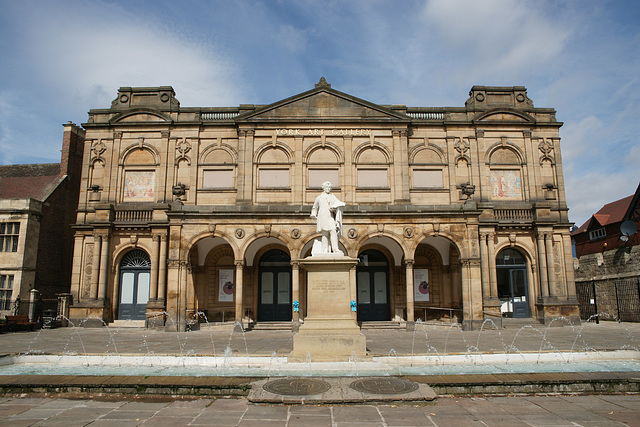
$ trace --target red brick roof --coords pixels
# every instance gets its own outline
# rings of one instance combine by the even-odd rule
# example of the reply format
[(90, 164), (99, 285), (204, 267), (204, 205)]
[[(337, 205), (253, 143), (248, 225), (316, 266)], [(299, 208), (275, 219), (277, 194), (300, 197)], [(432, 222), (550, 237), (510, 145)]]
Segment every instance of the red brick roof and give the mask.
[(0, 166), (0, 199), (8, 199), (19, 198), (17, 199), (32, 198), (38, 200), (43, 201), (57, 185), (59, 181), (60, 164), (57, 163), (53, 164), (38, 164), (16, 165)]
[(617, 201), (612, 202), (605, 205), (573, 233), (578, 233), (585, 232), (594, 218), (602, 227), (613, 223), (622, 222), (635, 195), (631, 195)]

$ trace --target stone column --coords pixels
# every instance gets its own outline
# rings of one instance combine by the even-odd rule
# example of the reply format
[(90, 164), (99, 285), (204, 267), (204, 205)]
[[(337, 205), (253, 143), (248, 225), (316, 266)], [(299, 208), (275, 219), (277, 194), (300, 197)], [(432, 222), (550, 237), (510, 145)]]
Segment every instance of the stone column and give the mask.
[(489, 280), (489, 261), (488, 256), (487, 233), (480, 233), (480, 246), (481, 268), (482, 268), (481, 275), (483, 295), (484, 299), (485, 298), (496, 296), (491, 293), (492, 288), (491, 288)]
[(549, 289), (547, 277), (547, 267), (545, 249), (544, 236), (544, 232), (538, 232), (537, 235), (538, 257), (538, 261), (540, 284), (540, 291), (543, 298), (549, 296)]
[(157, 233), (152, 235), (151, 261), (150, 282), (150, 291), (149, 298), (151, 302), (157, 300), (158, 294), (158, 277), (159, 257), (159, 253), (160, 237)]
[[(350, 301), (357, 301), (357, 264), (353, 266), (349, 271), (350, 289), (350, 293), (351, 297)], [(357, 322), (357, 311), (355, 312), (352, 311), (352, 316), (353, 320)], [(307, 295), (307, 303), (308, 301), (308, 293)]]
[[(412, 327), (415, 321), (414, 306), (414, 292), (413, 273), (413, 269), (415, 260), (411, 259), (405, 259), (405, 271), (406, 293), (407, 329), (412, 329)], [(410, 322), (412, 325), (409, 325)]]
[(109, 235), (105, 233), (102, 237), (102, 242), (100, 256), (100, 271), (98, 289), (99, 289), (98, 296), (98, 300), (106, 300), (107, 288), (107, 283), (109, 251)]
[(236, 273), (235, 282), (235, 318), (236, 322), (240, 322), (242, 324), (244, 315), (243, 298), (243, 278), (244, 260), (235, 260), (235, 267)]
[(569, 298), (576, 298), (577, 293), (576, 295), (575, 277), (573, 265), (572, 261), (573, 257), (572, 258), (571, 238), (570, 234), (566, 233), (562, 235), (563, 239), (565, 265), (566, 283), (566, 293)]
[(187, 310), (187, 278), (189, 267), (188, 261), (181, 261), (180, 264), (181, 271), (180, 274), (180, 284), (178, 290), (178, 305), (177, 309), (178, 325), (178, 331), (186, 331), (186, 324), (187, 320), (186, 316)]
[(495, 241), (495, 233), (487, 233), (488, 241), (488, 256), (489, 268), (490, 290), (490, 295), (498, 297), (497, 282), (496, 257), (494, 239)]
[[(297, 300), (300, 305), (300, 298), (299, 275), (299, 260), (291, 260), (292, 272), (292, 302)], [(294, 324), (299, 324), (299, 312), (293, 311), (292, 320)]]
[(91, 272), (90, 293), (90, 299), (95, 300), (98, 298), (98, 284), (100, 268), (101, 237), (101, 235), (95, 232), (93, 235), (94, 242), (93, 249), (92, 268)]
[(160, 250), (159, 257), (158, 280), (158, 294), (157, 296), (158, 300), (165, 300), (166, 296), (166, 289), (167, 267), (167, 235), (163, 234), (160, 237)]
[(554, 266), (553, 253), (553, 233), (548, 231), (545, 235), (545, 243), (547, 266), (547, 270), (549, 282), (549, 295), (556, 295), (557, 293), (555, 275), (553, 270)]

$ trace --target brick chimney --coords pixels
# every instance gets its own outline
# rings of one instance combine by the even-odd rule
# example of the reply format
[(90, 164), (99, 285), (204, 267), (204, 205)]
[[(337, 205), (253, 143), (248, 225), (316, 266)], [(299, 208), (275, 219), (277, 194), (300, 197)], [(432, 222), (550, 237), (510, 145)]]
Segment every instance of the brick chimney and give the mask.
[(85, 130), (70, 121), (64, 124), (63, 143), (61, 152), (60, 173), (60, 177), (68, 175), (74, 180), (79, 180), (82, 170)]

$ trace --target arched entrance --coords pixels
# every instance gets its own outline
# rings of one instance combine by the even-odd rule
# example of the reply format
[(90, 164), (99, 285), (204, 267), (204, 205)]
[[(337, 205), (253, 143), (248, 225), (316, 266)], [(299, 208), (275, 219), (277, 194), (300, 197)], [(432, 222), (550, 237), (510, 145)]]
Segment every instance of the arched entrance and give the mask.
[(390, 319), (389, 276), (389, 264), (387, 259), (384, 254), (376, 250), (370, 249), (364, 251), (359, 255), (357, 267), (356, 271), (357, 275), (357, 319), (359, 322), (366, 321), (386, 321)]
[(150, 278), (151, 262), (148, 254), (141, 249), (135, 249), (125, 254), (120, 264), (120, 282), (118, 312), (118, 319), (123, 320), (142, 320), (146, 319), (146, 306), (149, 299)]
[(526, 258), (518, 251), (512, 248), (508, 248), (501, 251), (497, 256), (496, 262), (498, 295), (502, 303), (501, 312), (507, 316), (517, 318), (526, 318), (530, 317), (528, 290), (526, 268)]
[(272, 249), (267, 252), (260, 258), (259, 267), (259, 276), (258, 321), (290, 321), (292, 317), (292, 313), (291, 290), (292, 290), (290, 257), (287, 253), (279, 249)]

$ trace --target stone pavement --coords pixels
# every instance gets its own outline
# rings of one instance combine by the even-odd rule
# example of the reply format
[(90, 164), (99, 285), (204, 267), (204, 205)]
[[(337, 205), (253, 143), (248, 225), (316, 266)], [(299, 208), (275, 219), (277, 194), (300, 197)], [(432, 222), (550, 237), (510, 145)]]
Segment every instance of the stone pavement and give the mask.
[(242, 399), (145, 400), (121, 399), (112, 400), (43, 398), (39, 397), (0, 397), (0, 425), (13, 427), (28, 426), (117, 426), (121, 427), (136, 426), (170, 427), (191, 426), (254, 426), (263, 427), (280, 426), (327, 427), (404, 426), (456, 426), (587, 426), (591, 427), (640, 426), (640, 398), (636, 395), (591, 395), (587, 396), (526, 396), (504, 397), (440, 397), (437, 401), (416, 405), (412, 404), (398, 405), (383, 404), (375, 405), (340, 405), (324, 406), (302, 405), (293, 406), (253, 405)]
[[(244, 333), (232, 331), (230, 326), (205, 328), (199, 331), (177, 333), (135, 328), (62, 328), (32, 332), (0, 334), (0, 353), (95, 354), (215, 355), (222, 356), (229, 352), (234, 355), (269, 356), (286, 356), (292, 351), (293, 333), (288, 331), (255, 330)], [(541, 352), (550, 351), (595, 351), (629, 349), (640, 350), (640, 323), (601, 322), (600, 324), (586, 323), (577, 326), (549, 327), (542, 325), (497, 330), (463, 331), (456, 326), (428, 325), (417, 325), (416, 331), (378, 329), (361, 331), (367, 336), (367, 349), (370, 356), (444, 354)]]

